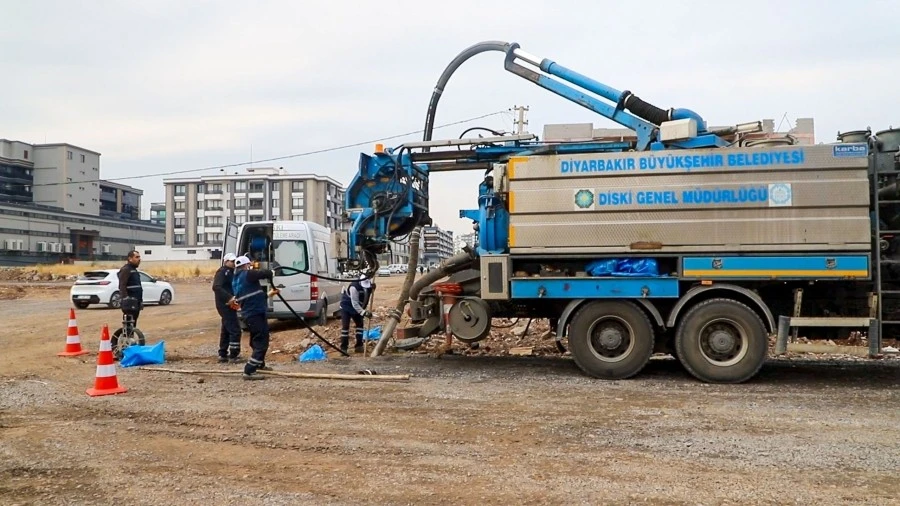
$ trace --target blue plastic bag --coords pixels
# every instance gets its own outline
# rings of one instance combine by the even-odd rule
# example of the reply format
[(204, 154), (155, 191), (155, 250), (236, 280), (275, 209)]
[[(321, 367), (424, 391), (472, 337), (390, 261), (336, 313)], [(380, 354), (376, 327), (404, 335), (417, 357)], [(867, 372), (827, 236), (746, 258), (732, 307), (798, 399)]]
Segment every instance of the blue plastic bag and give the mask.
[(592, 262), (586, 266), (586, 272), (592, 276), (614, 276), (623, 277), (652, 276), (654, 277), (659, 276), (657, 261), (651, 258), (611, 258)]
[(370, 341), (376, 341), (380, 339), (382, 329), (381, 325), (376, 327), (372, 328), (364, 333), (364, 339)]
[(165, 363), (165, 358), (164, 341), (160, 341), (154, 345), (143, 345), (145, 346), (134, 345), (124, 348), (122, 358), (120, 361), (120, 367), (128, 367), (152, 364), (161, 364)]
[(315, 344), (309, 348), (303, 353), (299, 357), (299, 362), (306, 362), (326, 360), (327, 356), (319, 344)]

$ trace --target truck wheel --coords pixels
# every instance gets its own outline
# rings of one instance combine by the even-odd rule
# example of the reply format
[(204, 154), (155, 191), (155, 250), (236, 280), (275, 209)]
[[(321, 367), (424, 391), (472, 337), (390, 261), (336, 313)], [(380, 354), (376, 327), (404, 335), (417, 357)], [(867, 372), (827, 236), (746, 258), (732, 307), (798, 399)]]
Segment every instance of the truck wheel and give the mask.
[(604, 379), (624, 379), (635, 375), (641, 371), (648, 362), (652, 353), (654, 342), (653, 328), (647, 316), (635, 304), (625, 301), (597, 301), (585, 305), (574, 316), (569, 326), (568, 343), (575, 362), (586, 373), (591, 376)]
[(759, 371), (767, 358), (768, 344), (768, 335), (762, 319), (746, 305), (730, 299), (712, 299), (696, 305), (687, 313), (679, 325), (676, 334), (676, 347), (678, 359), (691, 375), (702, 381), (710, 383), (739, 383), (749, 380)]

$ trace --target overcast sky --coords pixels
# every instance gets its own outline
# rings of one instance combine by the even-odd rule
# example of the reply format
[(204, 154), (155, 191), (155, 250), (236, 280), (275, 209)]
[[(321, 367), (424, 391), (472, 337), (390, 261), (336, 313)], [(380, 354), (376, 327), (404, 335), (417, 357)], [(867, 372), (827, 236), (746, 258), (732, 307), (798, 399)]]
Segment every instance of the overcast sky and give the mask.
[[(482, 40), (515, 41), (530, 53), (556, 61), (620, 90), (628, 89), (659, 107), (689, 107), (715, 126), (766, 119), (814, 117), (817, 142), (833, 142), (837, 131), (900, 126), (900, 97), (896, 91), (900, 65), (900, 2), (783, 1), (725, 2), (649, 2), (635, 3), (590, 1), (444, 2), (400, 1), (354, 2), (248, 1), (85, 1), (0, 0), (0, 94), (0, 137), (34, 143), (65, 142), (101, 152), (101, 178), (110, 179), (247, 162), (264, 159), (323, 149), (422, 129), (430, 94), (442, 70), (462, 49)], [(529, 130), (540, 135), (546, 123), (593, 122), (596, 128), (617, 125), (505, 71), (501, 53), (485, 53), (469, 61), (453, 76), (438, 107), (437, 125), (528, 104)], [(477, 207), (478, 172), (435, 175), (432, 179), (432, 215), (438, 225), (463, 233), (471, 230), (470, 223), (457, 217), (459, 208)], [(326, 174), (347, 185), (355, 173), (359, 152), (372, 150), (368, 146), (256, 165)], [(512, 130), (512, 115), (501, 114), (473, 123), (436, 130), (434, 138), (455, 138), (470, 125)], [(121, 181), (145, 190), (145, 206), (164, 197), (161, 176)], [(388, 144), (422, 138), (420, 133)]]

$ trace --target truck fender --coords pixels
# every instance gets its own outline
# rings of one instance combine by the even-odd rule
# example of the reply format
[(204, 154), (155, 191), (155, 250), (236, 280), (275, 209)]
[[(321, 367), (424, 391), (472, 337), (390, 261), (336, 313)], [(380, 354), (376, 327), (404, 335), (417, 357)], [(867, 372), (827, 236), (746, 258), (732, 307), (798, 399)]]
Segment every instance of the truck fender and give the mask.
[(770, 333), (774, 333), (776, 329), (774, 318), (770, 310), (760, 296), (751, 290), (740, 286), (725, 283), (711, 285), (695, 286), (690, 289), (684, 294), (670, 311), (667, 323), (667, 327), (674, 327), (677, 318), (682, 309), (693, 299), (700, 294), (711, 290), (736, 292), (750, 299), (759, 311), (761, 311), (765, 318), (767, 327)]
[[(561, 314), (558, 322), (556, 335), (560, 338), (565, 335), (564, 331), (573, 313), (585, 303), (589, 301), (598, 300), (596, 299), (574, 299), (566, 306)], [(660, 327), (665, 328), (664, 322), (660, 312), (649, 300), (643, 299), (623, 299), (636, 302), (643, 306), (652, 317), (655, 323)]]

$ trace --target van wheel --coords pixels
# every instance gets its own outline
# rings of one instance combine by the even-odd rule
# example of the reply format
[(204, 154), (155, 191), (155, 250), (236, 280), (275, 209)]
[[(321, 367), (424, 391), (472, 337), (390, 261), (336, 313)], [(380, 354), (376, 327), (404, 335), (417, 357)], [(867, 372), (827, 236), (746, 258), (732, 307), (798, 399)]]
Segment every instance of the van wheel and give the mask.
[(568, 344), (575, 362), (586, 374), (603, 379), (624, 379), (638, 374), (649, 361), (654, 345), (654, 334), (652, 325), (644, 312), (633, 303), (625, 301), (598, 301), (589, 303), (576, 312), (570, 323), (568, 335)]
[(699, 380), (710, 383), (740, 383), (748, 380), (757, 374), (767, 358), (768, 346), (768, 334), (762, 319), (746, 305), (730, 299), (712, 299), (698, 304), (689, 311), (679, 325), (676, 336), (676, 356), (689, 373)]

